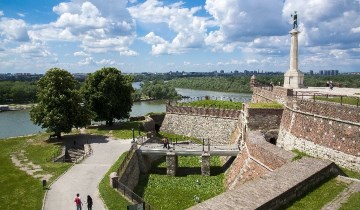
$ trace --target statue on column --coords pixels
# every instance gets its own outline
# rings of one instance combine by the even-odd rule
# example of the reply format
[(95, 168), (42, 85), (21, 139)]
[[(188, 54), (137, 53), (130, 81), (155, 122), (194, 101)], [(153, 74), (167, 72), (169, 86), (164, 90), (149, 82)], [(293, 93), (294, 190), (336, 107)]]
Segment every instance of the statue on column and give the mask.
[(297, 19), (297, 13), (295, 10), (294, 15), (292, 13), (291, 16), (293, 19), (293, 29), (294, 29), (298, 28)]

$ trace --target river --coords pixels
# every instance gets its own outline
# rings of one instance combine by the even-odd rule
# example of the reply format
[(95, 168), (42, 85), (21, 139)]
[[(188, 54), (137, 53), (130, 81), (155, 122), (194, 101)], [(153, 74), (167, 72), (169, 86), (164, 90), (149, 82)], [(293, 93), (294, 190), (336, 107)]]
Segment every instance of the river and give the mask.
[[(0, 138), (4, 138), (25, 135), (41, 132), (44, 130), (41, 127), (34, 125), (30, 119), (29, 114), (29, 110), (22, 110), (20, 111), (16, 111), (0, 112)], [(183, 101), (197, 100), (205, 97), (206, 96), (210, 96), (211, 99), (222, 100), (227, 100), (247, 102), (251, 99), (251, 94), (233, 93), (218, 92), (212, 91), (207, 91), (176, 88), (177, 92), (181, 95), (191, 97), (186, 99), (183, 99)], [(165, 101), (145, 101), (141, 102), (134, 102), (130, 116), (139, 116), (144, 115), (150, 112), (165, 112)], [(139, 88), (139, 83), (133, 83), (134, 88)]]

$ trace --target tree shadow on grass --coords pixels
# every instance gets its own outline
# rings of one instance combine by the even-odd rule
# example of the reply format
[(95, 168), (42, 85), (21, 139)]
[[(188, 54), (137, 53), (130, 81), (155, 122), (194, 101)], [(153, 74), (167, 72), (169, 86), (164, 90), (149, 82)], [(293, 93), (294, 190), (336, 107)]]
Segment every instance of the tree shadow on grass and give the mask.
[(70, 134), (68, 135), (63, 135), (61, 139), (55, 138), (50, 138), (46, 140), (47, 143), (51, 143), (56, 145), (67, 146), (72, 147), (72, 146), (88, 144), (92, 144), (97, 143), (97, 144), (102, 143), (108, 143), (108, 137), (100, 135), (80, 134)]
[(129, 122), (118, 122), (113, 124), (112, 126), (104, 125), (89, 126), (86, 128), (90, 129), (107, 130), (131, 130), (133, 127), (136, 132), (139, 128), (139, 124), (141, 127), (142, 123), (141, 122), (133, 121)]

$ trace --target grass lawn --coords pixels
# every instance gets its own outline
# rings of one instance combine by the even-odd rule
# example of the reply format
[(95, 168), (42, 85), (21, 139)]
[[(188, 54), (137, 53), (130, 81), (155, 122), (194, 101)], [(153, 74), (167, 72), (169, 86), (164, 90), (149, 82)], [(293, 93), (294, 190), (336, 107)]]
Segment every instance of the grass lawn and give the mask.
[(350, 196), (350, 197), (346, 203), (341, 206), (340, 210), (356, 210), (360, 209), (360, 192), (357, 192)]
[(304, 210), (302, 209), (311, 210), (316, 210), (320, 209), (326, 204), (335, 198), (339, 193), (345, 189), (347, 185), (345, 183), (338, 181), (334, 178), (329, 180), (328, 181), (312, 191), (302, 198), (293, 203), (288, 209), (289, 210)]
[(222, 171), (220, 157), (211, 157), (211, 176), (201, 176), (201, 165), (199, 157), (189, 156), (187, 157), (179, 156), (179, 168), (175, 177), (169, 176), (166, 175), (166, 165), (165, 158), (163, 158), (153, 164), (153, 168), (149, 174), (140, 176), (139, 184), (135, 189), (135, 193), (141, 196), (156, 209), (160, 209), (167, 210), (186, 209), (196, 204), (195, 197), (198, 197), (200, 202), (208, 199), (224, 192), (224, 184), (223, 186), (224, 174)]
[[(141, 126), (141, 122), (138, 122), (134, 121), (132, 122), (124, 122), (119, 124), (115, 124), (112, 126), (100, 126), (87, 128), (86, 131), (87, 133), (92, 134), (108, 136), (111, 136), (115, 138), (124, 139), (129, 139), (133, 138), (133, 134), (132, 129), (133, 127), (134, 131), (135, 138), (139, 136), (139, 135), (138, 129), (140, 124)], [(142, 131), (140, 131), (140, 135), (145, 135), (147, 134)]]
[(0, 140), (0, 160), (1, 164), (0, 183), (0, 209), (4, 210), (23, 209), (41, 209), (43, 197), (45, 192), (42, 188), (42, 180), (34, 178), (18, 168), (12, 163), (10, 155), (22, 151), (25, 156), (28, 160), (22, 160), (22, 164), (30, 161), (42, 167), (43, 171), (37, 174), (52, 174), (53, 176), (50, 180), (50, 182), (69, 168), (72, 164), (64, 163), (53, 163), (48, 161), (53, 157), (53, 152), (56, 152), (61, 149), (60, 145), (57, 143), (49, 143), (45, 141), (48, 137), (48, 134), (39, 134), (30, 136), (5, 139), (6, 140)]
[(284, 107), (281, 104), (272, 102), (273, 103), (250, 103), (249, 106), (251, 108), (269, 108), (280, 109)]
[(242, 108), (242, 102), (221, 101), (217, 100), (199, 100), (201, 101), (186, 102), (182, 103), (178, 103), (178, 105), (183, 106), (202, 107), (214, 108), (229, 109), (234, 109), (241, 110)]
[(124, 152), (119, 158), (113, 165), (105, 175), (101, 181), (99, 185), (99, 190), (102, 197), (109, 210), (111, 210), (126, 209), (129, 204), (130, 206), (130, 202), (129, 202), (116, 190), (111, 187), (109, 183), (109, 177), (110, 173), (115, 172), (116, 172), (119, 166), (123, 161), (125, 157), (128, 152)]

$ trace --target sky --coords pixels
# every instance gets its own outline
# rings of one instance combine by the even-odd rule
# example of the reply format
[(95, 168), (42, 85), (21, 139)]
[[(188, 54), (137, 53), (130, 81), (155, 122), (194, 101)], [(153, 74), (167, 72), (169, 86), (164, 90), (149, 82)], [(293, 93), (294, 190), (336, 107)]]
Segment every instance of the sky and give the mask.
[(336, 69), (342, 72), (360, 72), (360, 0), (213, 0), (187, 0), (179, 1), (163, 0), (69, 0), (0, 0), (0, 73), (44, 73), (49, 69), (55, 67), (61, 68), (73, 73), (91, 73), (103, 67), (115, 67), (125, 73), (184, 71), (203, 72), (224, 70), (225, 72), (251, 70), (286, 72), (289, 67), (290, 37), (289, 31), (293, 28), (291, 15), (297, 10), (299, 35), (299, 69), (304, 72), (311, 70)]

